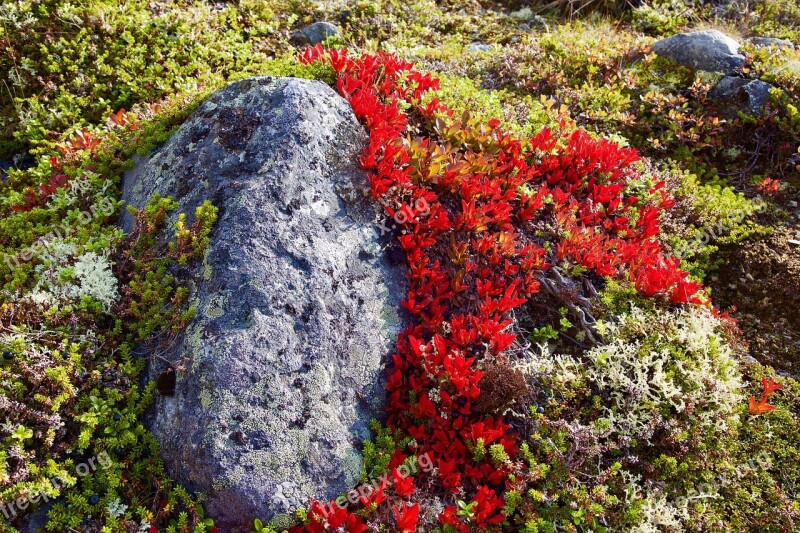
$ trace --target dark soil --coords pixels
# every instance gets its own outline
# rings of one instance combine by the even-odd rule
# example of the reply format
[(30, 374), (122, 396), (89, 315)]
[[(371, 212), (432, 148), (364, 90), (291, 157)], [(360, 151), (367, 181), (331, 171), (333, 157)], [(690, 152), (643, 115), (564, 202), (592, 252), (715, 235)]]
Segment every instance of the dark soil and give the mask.
[(763, 364), (772, 366), (796, 377), (800, 374), (800, 227), (779, 227), (771, 236), (761, 237), (724, 251), (726, 258), (725, 265), (709, 279), (715, 302), (721, 309), (736, 308), (732, 314), (738, 321), (748, 343), (750, 355)]

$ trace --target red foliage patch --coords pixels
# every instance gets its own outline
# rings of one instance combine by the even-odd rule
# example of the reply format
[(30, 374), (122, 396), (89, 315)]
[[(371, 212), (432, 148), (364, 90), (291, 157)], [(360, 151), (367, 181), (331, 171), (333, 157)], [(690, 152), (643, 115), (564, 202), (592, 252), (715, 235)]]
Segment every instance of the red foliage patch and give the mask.
[(49, 197), (56, 193), (59, 189), (64, 187), (69, 181), (69, 177), (62, 171), (60, 160), (55, 157), (51, 157), (49, 161), (53, 171), (45, 184), (38, 186), (37, 191), (32, 188), (28, 188), (25, 194), (25, 203), (12, 206), (12, 211), (17, 212), (27, 212), (36, 207), (43, 205)]
[[(44, 206), (49, 198), (62, 188), (66, 187), (70, 180), (69, 176), (64, 172), (63, 164), (74, 161), (79, 158), (81, 153), (88, 151), (92, 156), (104, 141), (103, 137), (91, 132), (87, 128), (83, 128), (55, 148), (61, 153), (61, 157), (50, 157), (49, 161), (52, 171), (46, 184), (39, 185), (36, 189), (28, 188), (25, 193), (24, 203), (12, 206), (12, 212), (28, 212), (37, 207)], [(121, 109), (115, 113), (111, 113), (107, 121), (109, 128), (122, 127), (134, 131), (140, 127), (140, 118)], [(141, 106), (152, 115), (160, 113), (162, 109), (161, 104), (146, 103)]]
[[(429, 454), (437, 472), (424, 481), (427, 493), (445, 496), (461, 492), (461, 500), (476, 502), (469, 525), (449, 506), (438, 519), (459, 529), (486, 528), (503, 521), (503, 491), (513, 488), (508, 480), (518, 451), (517, 438), (501, 417), (474, 415), (471, 404), (479, 396), (482, 374), (475, 363), (501, 354), (515, 342), (510, 312), (538, 292), (541, 277), (555, 264), (573, 272), (631, 280), (644, 295), (666, 297), (673, 303), (704, 302), (699, 284), (689, 281), (675, 258), (665, 257), (658, 239), (660, 214), (674, 204), (661, 183), (651, 184), (641, 173), (637, 152), (606, 140), (599, 140), (580, 130), (560, 136), (547, 128), (531, 139), (519, 139), (501, 129), (498, 119), (480, 125), (466, 116), (458, 118), (435, 98), (423, 101), (423, 94), (438, 90), (439, 80), (414, 70), (412, 64), (383, 53), (351, 59), (344, 50), (326, 50), (319, 46), (303, 51), (301, 62), (327, 62), (336, 70), (338, 92), (349, 101), (357, 117), (369, 129), (369, 144), (360, 162), (369, 173), (373, 196), (396, 221), (401, 221), (399, 240), (409, 264), (410, 291), (403, 305), (414, 316), (413, 324), (401, 334), (387, 384), (389, 425), (414, 439), (408, 454)], [(333, 512), (314, 502), (305, 531), (333, 530), (360, 531), (364, 519), (344, 509)], [(391, 506), (398, 529), (413, 531), (420, 509), (406, 504), (416, 491), (401, 481), (384, 505)], [(497, 464), (490, 453), (475, 454), (475, 448), (499, 445), (512, 460)], [(423, 204), (431, 207), (422, 213), (414, 207)]]
[(762, 377), (762, 396), (758, 403), (752, 395), (749, 401), (748, 411), (750, 415), (755, 415), (767, 413), (775, 409), (773, 405), (768, 404), (769, 399), (772, 394), (781, 389), (782, 385), (778, 383), (772, 378)]

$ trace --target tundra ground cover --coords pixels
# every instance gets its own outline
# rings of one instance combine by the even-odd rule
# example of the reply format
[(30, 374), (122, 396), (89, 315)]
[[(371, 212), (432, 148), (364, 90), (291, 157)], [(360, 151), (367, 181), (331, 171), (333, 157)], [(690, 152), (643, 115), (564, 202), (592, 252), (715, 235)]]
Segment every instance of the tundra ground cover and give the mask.
[[(431, 528), (429, 507), (441, 510), (437, 517), (442, 530), (490, 529), (496, 524), (513, 524), (533, 531), (560, 523), (558, 513), (536, 513), (523, 502), (544, 485), (541, 472), (552, 465), (536, 463), (528, 441), (522, 440), (529, 463), (520, 458), (520, 441), (508, 421), (510, 407), (524, 411), (538, 391), (524, 380), (498, 406), (485, 398), (495, 392), (483, 382), (488, 369), (504, 364), (507, 380), (518, 371), (513, 353), (523, 351), (514, 330), (527, 324), (510, 316), (543, 293), (563, 304), (566, 337), (597, 347), (587, 354), (591, 367), (584, 377), (601, 396), (617, 398), (604, 416), (581, 428), (584, 436), (608, 447), (594, 456), (641, 439), (641, 452), (650, 452), (653, 436), (691, 430), (702, 447), (730, 424), (736, 426), (735, 411), (742, 411), (739, 372), (716, 314), (702, 308), (709, 303), (675, 258), (663, 255), (658, 238), (660, 213), (675, 205), (659, 181), (642, 172), (635, 152), (577, 130), (554, 134), (548, 129), (523, 142), (502, 130), (497, 119), (484, 125), (471, 120), (467, 112), (459, 118), (436, 98), (439, 80), (415, 71), (411, 64), (387, 54), (350, 59), (346, 51), (317, 47), (303, 52), (301, 62), (327, 61), (338, 75), (337, 86), (370, 132), (370, 143), (361, 163), (369, 171), (373, 194), (391, 216), (404, 213), (399, 239), (410, 264), (411, 290), (404, 304), (416, 322), (402, 334), (389, 383), (389, 429), (411, 439), (410, 447), (396, 449), (387, 468), (395, 468), (411, 454), (425, 453), (439, 466), (435, 475), (419, 481), (422, 497), (413, 486), (383, 487), (364, 499), (361, 513), (339, 508), (333, 514), (313, 505), (307, 531), (341, 527), (357, 532), (392, 521), (387, 509), (392, 508), (399, 529), (414, 532), (421, 512), (427, 529)], [(637, 310), (620, 324), (597, 325), (589, 298), (602, 290), (603, 278), (617, 279), (621, 286), (668, 304), (690, 304), (698, 309), (667, 312)], [(677, 527), (692, 514), (687, 508), (673, 508), (649, 493), (639, 501), (662, 508), (663, 516), (628, 516), (614, 526), (643, 527)], [(602, 528), (624, 496), (604, 486), (604, 502), (570, 511), (573, 523)], [(635, 485), (643, 474), (614, 462), (617, 471), (605, 474)], [(668, 337), (646, 334), (660, 320)], [(418, 216), (412, 207), (422, 199), (431, 209)], [(629, 325), (639, 320), (632, 336), (619, 336)], [(579, 360), (564, 358), (561, 364), (579, 368)], [(683, 453), (680, 460), (694, 460), (694, 452)], [(475, 413), (473, 404), (491, 407)]]
[[(2, 265), (2, 398), (0, 493), (4, 502), (45, 490), (59, 503), (50, 511), (50, 530), (208, 531), (201, 502), (170, 482), (161, 468), (156, 445), (139, 422), (153, 385), (137, 386), (141, 364), (132, 347), (144, 338), (159, 343), (176, 334), (186, 316), (185, 290), (173, 286), (170, 261), (191, 261), (213, 216), (201, 213), (201, 226), (174, 228), (181, 253), (150, 249), (150, 234), (163, 224), (171, 201), (158, 198), (141, 217), (142, 237), (136, 247), (120, 238), (112, 216), (81, 217), (81, 213), (105, 213), (131, 156), (164, 138), (200, 97), (229, 80), (250, 74), (301, 75), (338, 83), (330, 67), (298, 64), (287, 37), (306, 23), (327, 17), (340, 25), (351, 56), (338, 66), (361, 69), (339, 83), (365, 120), (380, 110), (395, 113), (378, 140), (407, 139), (392, 157), (376, 151), (375, 171), (401, 170), (373, 183), (394, 218), (408, 218), (401, 239), (412, 259), (432, 258), (412, 274), (418, 287), (408, 305), (422, 322), (401, 341), (390, 420), (364, 448), (366, 478), (396, 469), (409, 456), (428, 449), (439, 460), (435, 476), (399, 480), (369, 501), (328, 518), (328, 526), (398, 529), (623, 530), (790, 530), (797, 528), (798, 435), (797, 332), (782, 288), (797, 282), (794, 241), (798, 178), (797, 51), (749, 50), (749, 71), (779, 87), (763, 117), (724, 117), (705, 98), (712, 81), (648, 54), (651, 36), (711, 24), (731, 32), (797, 39), (800, 25), (792, 2), (762, 0), (714, 17), (711, 4), (690, 10), (673, 2), (651, 2), (633, 12), (572, 17), (480, 2), (459, 3), (409, 2), (128, 2), (124, 9), (104, 0), (81, 3), (16, 1), (1, 6), (4, 89), (0, 94), (4, 166), (2, 213), (0, 240), (5, 255), (16, 257), (43, 236), (52, 241), (47, 254)], [(748, 348), (732, 322), (700, 305), (672, 305), (691, 297), (702, 279), (716, 305), (737, 306)], [(610, 183), (586, 183), (571, 163), (582, 153), (607, 162)], [(86, 479), (72, 475), (74, 465), (107, 450), (116, 466)], [(370, 100), (370, 82), (384, 80), (381, 61), (405, 73)], [(661, 242), (680, 252), (688, 280), (648, 234), (659, 227)], [(297, 517), (311, 531), (325, 523), (320, 504)], [(763, 377), (783, 384), (755, 415), (748, 412), (766, 396)], [(637, 262), (640, 252), (665, 262), (654, 272)], [(633, 154), (601, 137), (635, 147), (644, 160), (623, 165)], [(423, 218), (407, 209), (422, 197), (431, 204)], [(53, 476), (74, 481), (67, 490), (49, 488)], [(489, 44), (488, 52), (467, 52), (473, 41)], [(421, 72), (410, 80), (405, 60), (413, 60)], [(707, 431), (710, 418), (726, 421), (717, 431)], [(756, 193), (768, 201), (764, 210), (753, 203)], [(760, 361), (790, 373), (778, 376)], [(552, 137), (534, 137), (547, 125)]]

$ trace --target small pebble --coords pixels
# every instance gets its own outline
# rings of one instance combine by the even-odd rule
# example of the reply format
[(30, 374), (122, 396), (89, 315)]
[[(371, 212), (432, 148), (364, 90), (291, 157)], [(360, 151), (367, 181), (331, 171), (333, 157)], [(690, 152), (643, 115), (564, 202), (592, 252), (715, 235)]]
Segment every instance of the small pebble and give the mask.
[(481, 43), (472, 43), (467, 47), (467, 51), (471, 53), (482, 52), (487, 52), (491, 50), (491, 46), (487, 44)]

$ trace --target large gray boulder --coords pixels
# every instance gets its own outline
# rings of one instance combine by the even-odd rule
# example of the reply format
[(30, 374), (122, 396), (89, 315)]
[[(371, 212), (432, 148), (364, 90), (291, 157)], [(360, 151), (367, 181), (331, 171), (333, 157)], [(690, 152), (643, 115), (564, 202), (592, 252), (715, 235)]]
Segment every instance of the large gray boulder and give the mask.
[(731, 76), (724, 76), (709, 93), (709, 98), (716, 100), (718, 105), (725, 109), (728, 115), (735, 116), (740, 110), (752, 116), (761, 115), (768, 100), (770, 92), (773, 86), (761, 80), (753, 80)]
[[(168, 470), (181, 484), (207, 495), (207, 512), (224, 531), (250, 531), (253, 518), (269, 519), (306, 503), (309, 497), (332, 498), (357, 482), (362, 464), (357, 446), (368, 433), (369, 418), (381, 416), (384, 399), (384, 368), (400, 329), (399, 303), (406, 291), (403, 268), (385, 258), (374, 221), (378, 210), (367, 196), (368, 182), (356, 163), (367, 137), (348, 104), (329, 87), (318, 81), (261, 77), (239, 81), (219, 91), (205, 101), (158, 151), (125, 175), (123, 199), (139, 208), (155, 193), (174, 196), (187, 214), (208, 198), (221, 210), (206, 258), (186, 280), (194, 283), (193, 298), (198, 312), (168, 359), (186, 358), (186, 372), (178, 372), (174, 396), (158, 396), (148, 425), (160, 442)], [(165, 365), (154, 361), (151, 376), (164, 371)], [(128, 231), (133, 222), (128, 214), (121, 222)]]
[(740, 44), (730, 37), (716, 30), (704, 30), (694, 32), (677, 34), (654, 43), (651, 47), (652, 51), (660, 56), (692, 69), (727, 74), (731, 74), (744, 65), (745, 57), (739, 52)]

